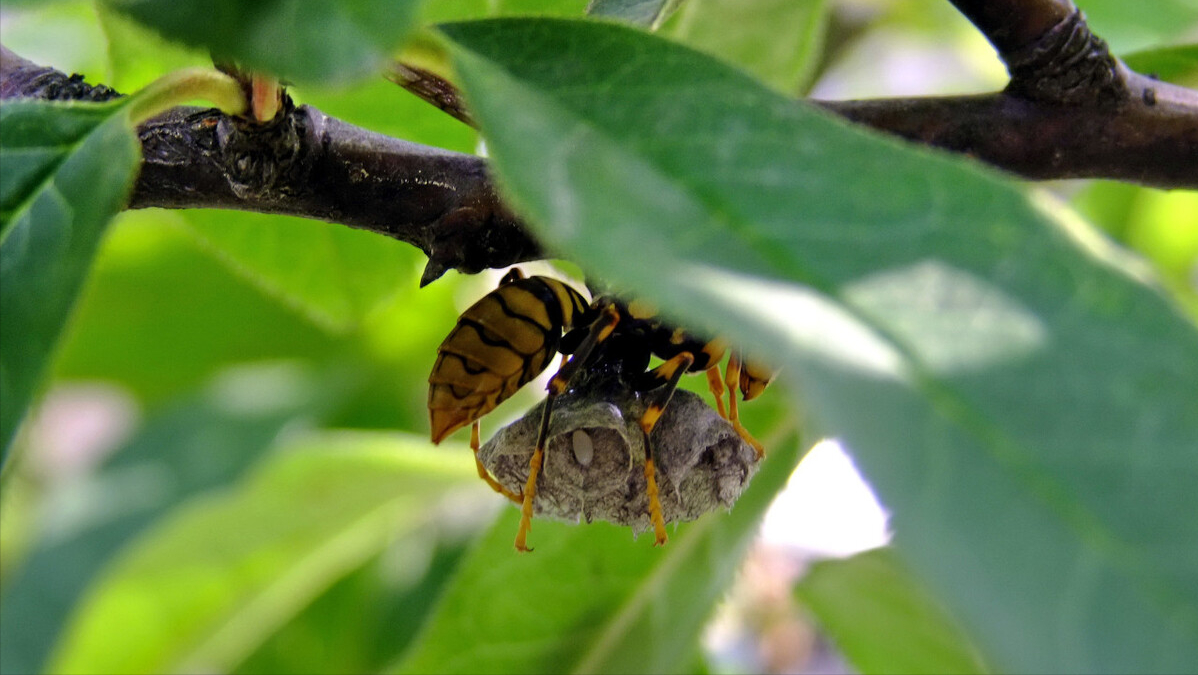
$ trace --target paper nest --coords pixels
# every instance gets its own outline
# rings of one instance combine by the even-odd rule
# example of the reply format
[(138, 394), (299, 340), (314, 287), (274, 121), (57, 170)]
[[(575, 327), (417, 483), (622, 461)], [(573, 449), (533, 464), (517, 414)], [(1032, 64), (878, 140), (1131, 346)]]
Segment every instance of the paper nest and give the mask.
[[(535, 515), (574, 523), (597, 519), (628, 526), (637, 534), (650, 528), (644, 469), (644, 442), (639, 420), (646, 407), (642, 397), (625, 389), (600, 394), (585, 388), (577, 388), (558, 397), (553, 410), (546, 453), (533, 504)], [(664, 520), (668, 522), (690, 521), (718, 508), (729, 509), (746, 488), (759, 463), (755, 450), (741, 439), (733, 427), (697, 395), (681, 389), (675, 393), (651, 435)], [(529, 466), (544, 405), (544, 401), (498, 432), (482, 447), (479, 458), (501, 484), (520, 494), (528, 477)]]

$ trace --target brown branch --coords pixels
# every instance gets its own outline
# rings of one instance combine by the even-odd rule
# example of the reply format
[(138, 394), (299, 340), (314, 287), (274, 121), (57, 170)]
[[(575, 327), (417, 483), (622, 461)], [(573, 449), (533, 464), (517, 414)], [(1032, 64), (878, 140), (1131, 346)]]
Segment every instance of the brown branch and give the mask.
[[(988, 95), (811, 102), (848, 119), (923, 144), (965, 154), (1029, 179), (1108, 178), (1163, 188), (1198, 188), (1198, 92), (1135, 74), (1111, 55), (1105, 43), (1090, 32), (1081, 13), (1067, 0), (953, 0), (955, 5), (987, 35), (1008, 67), (1012, 77), (1004, 91)], [(392, 81), (468, 124), (471, 119), (454, 87), (432, 72), (397, 63)]]
[(1198, 92), (1137, 75), (1109, 53), (1107, 45), (1090, 31), (1081, 12), (1068, 0), (952, 0), (953, 4), (990, 40), (1012, 77), (1004, 91), (993, 95), (895, 100), (819, 102), (821, 106), (854, 121), (924, 144), (961, 152), (1032, 179), (1109, 178), (1165, 188), (1198, 188)]
[(1045, 34), (1068, 18), (1076, 9), (1069, 0), (950, 0), (955, 7), (980, 30), (1001, 54), (1016, 53), (1038, 43)]
[(954, 5), (987, 37), (1008, 69), (1012, 79), (1005, 92), (1013, 95), (1045, 103), (1103, 105), (1127, 99), (1131, 95), (1126, 78), (1127, 71), (1110, 53), (1107, 44), (1090, 31), (1081, 12), (1068, 0), (952, 0)]
[(377, 232), (417, 246), (430, 257), (421, 284), (427, 284), (451, 268), (470, 273), (542, 257), (540, 249), (513, 214), (499, 200), (483, 159), (388, 137), (342, 122), (307, 106), (295, 107), (285, 98), (282, 113), (265, 126), (204, 109), (178, 109), (141, 125), (139, 133), (143, 146), (143, 165), (129, 208), (227, 208), (314, 218)]
[(986, 96), (864, 101), (818, 102), (822, 106), (855, 121), (922, 143), (966, 154), (1032, 179), (1081, 178), (1108, 178), (1167, 188), (1198, 188), (1198, 92), (1135, 74), (1111, 54), (1106, 44), (1089, 30), (1083, 15), (1070, 0), (950, 0), (993, 44), (1012, 77), (1004, 92)]
[[(499, 200), (484, 160), (478, 157), (424, 146), (374, 133), (334, 119), (309, 106), (294, 106), (288, 98), (280, 114), (266, 124), (227, 116), (214, 109), (179, 108), (145, 122), (139, 129), (144, 159), (128, 208), (223, 208), (315, 218), (380, 233), (415, 245), (430, 257), (421, 284), (431, 282), (449, 268), (471, 273), (543, 257), (541, 249), (514, 214)], [(106, 87), (90, 87), (80, 78), (28, 62), (0, 46), (0, 98), (27, 97), (50, 99), (105, 100), (120, 95)]]
[[(142, 169), (129, 207), (226, 208), (311, 217), (374, 231), (415, 245), (431, 257), (422, 282), (429, 282), (451, 267), (467, 273), (542, 257), (542, 249), (497, 195), (483, 159), (419, 145), (369, 132), (285, 100), (280, 115), (266, 124), (225, 116), (214, 110), (178, 109), (145, 123), (139, 130), (144, 152)], [(924, 144), (966, 154), (1030, 179), (1107, 178), (1160, 187), (1198, 189), (1198, 92), (1164, 83), (1130, 72), (1090, 30), (1070, 0), (951, 0), (992, 42), (1012, 75), (1004, 91), (981, 96), (813, 102), (848, 119)], [(25, 61), (5, 49), (0, 54), (0, 97), (106, 100), (118, 93)], [(423, 70), (399, 66), (390, 78), (463, 121), (471, 121), (452, 85)]]
[(1128, 73), (1127, 85), (1139, 95), (1111, 106), (1045, 104), (1005, 92), (981, 96), (862, 101), (818, 102), (821, 106), (854, 121), (921, 143), (963, 153), (1031, 179), (1108, 178), (1165, 188), (1198, 188), (1198, 92)]
[(459, 92), (451, 83), (430, 71), (413, 65), (395, 61), (385, 74), (386, 78), (465, 124), (477, 128), (473, 118), (467, 109)]

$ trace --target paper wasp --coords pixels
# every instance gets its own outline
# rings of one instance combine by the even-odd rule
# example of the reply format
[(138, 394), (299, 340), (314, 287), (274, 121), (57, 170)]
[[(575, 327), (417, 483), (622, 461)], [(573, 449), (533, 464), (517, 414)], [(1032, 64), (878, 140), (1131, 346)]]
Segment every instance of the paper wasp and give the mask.
[[(761, 456), (764, 449), (739, 422), (737, 388), (746, 402), (761, 393), (773, 373), (732, 353), (723, 378), (718, 366), (728, 348), (720, 339), (704, 340), (662, 321), (642, 301), (627, 302), (613, 295), (598, 294), (589, 304), (580, 292), (560, 280), (540, 276), (526, 277), (516, 268), (503, 277), (498, 287), (465, 311), (441, 346), (430, 377), (429, 401), (432, 440), (436, 444), (458, 429), (472, 424), (471, 443), (479, 474), (491, 487), (523, 507), (515, 547), (527, 552), (526, 542), (555, 398), (566, 392), (579, 373), (606, 370), (613, 372), (633, 390), (643, 392), (648, 404), (639, 422), (645, 442), (644, 472), (656, 546), (667, 541), (649, 436), (669, 402), (684, 372), (705, 372), (720, 413)], [(529, 475), (521, 495), (496, 482), (479, 459), (479, 419), (541, 373), (558, 352), (569, 356), (549, 383), (537, 441), (529, 465)], [(665, 361), (650, 370), (653, 355)], [(725, 386), (730, 399), (726, 410), (722, 398)]]

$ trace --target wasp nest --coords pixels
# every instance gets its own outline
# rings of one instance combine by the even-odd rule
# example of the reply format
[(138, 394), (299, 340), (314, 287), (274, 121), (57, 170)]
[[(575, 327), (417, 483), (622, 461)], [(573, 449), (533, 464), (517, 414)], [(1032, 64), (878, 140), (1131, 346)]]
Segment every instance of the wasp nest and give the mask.
[[(552, 414), (546, 453), (533, 504), (535, 515), (574, 523), (599, 519), (630, 527), (637, 533), (651, 528), (644, 472), (644, 436), (638, 423), (647, 406), (640, 396), (626, 389), (600, 394), (591, 389), (577, 388), (557, 398)], [(732, 426), (698, 396), (681, 389), (675, 393), (651, 435), (664, 520), (668, 522), (690, 521), (716, 508), (730, 508), (744, 491), (759, 462), (755, 450), (743, 441)], [(545, 402), (501, 430), (480, 450), (480, 459), (500, 483), (518, 494), (524, 488)]]

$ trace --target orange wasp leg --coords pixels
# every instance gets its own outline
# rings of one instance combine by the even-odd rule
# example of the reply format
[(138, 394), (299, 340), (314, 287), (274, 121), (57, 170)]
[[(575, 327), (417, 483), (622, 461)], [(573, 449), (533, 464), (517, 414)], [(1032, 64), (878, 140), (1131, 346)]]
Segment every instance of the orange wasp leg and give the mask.
[(523, 504), (523, 497), (513, 492), (501, 484), (493, 477), (479, 458), (480, 446), (480, 424), (478, 420), (475, 420), (472, 425), (470, 446), (473, 452), (479, 477), (485, 481), (492, 489), (518, 504)]
[(639, 422), (644, 435), (645, 460), (644, 469), (647, 485), (646, 489), (649, 500), (649, 514), (655, 533), (655, 546), (664, 545), (668, 540), (657, 486), (655, 465), (651, 450), (650, 435), (677, 387), (682, 374), (686, 372), (694, 360), (694, 356), (688, 352), (682, 352), (654, 369), (648, 374), (666, 381), (663, 385), (650, 391), (648, 405)]
[(718, 362), (706, 370), (706, 374), (710, 390), (715, 399), (719, 415), (726, 420), (728, 419), (728, 414), (723, 400), (724, 386)]
[(530, 470), (528, 479), (523, 491), (522, 514), (515, 541), (515, 548), (522, 552), (532, 551), (526, 545), (527, 532), (531, 529), (531, 521), (533, 513), (533, 503), (536, 493), (536, 482), (542, 466), (552, 410), (556, 398), (567, 390), (573, 378), (589, 357), (594, 348), (608, 338), (616, 327), (620, 317), (618, 311), (609, 304), (590, 327), (588, 333), (575, 352), (560, 368), (548, 384), (548, 392), (535, 448), (530, 461)]
[(735, 353), (730, 356), (725, 375), (725, 383), (729, 396), (729, 420), (742, 439), (754, 448), (759, 459), (763, 457), (765, 453), (763, 445), (752, 436), (740, 422), (737, 401), (737, 393), (736, 389), (741, 377), (741, 361)]

